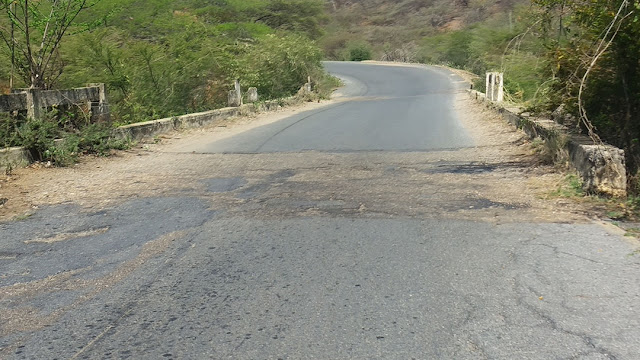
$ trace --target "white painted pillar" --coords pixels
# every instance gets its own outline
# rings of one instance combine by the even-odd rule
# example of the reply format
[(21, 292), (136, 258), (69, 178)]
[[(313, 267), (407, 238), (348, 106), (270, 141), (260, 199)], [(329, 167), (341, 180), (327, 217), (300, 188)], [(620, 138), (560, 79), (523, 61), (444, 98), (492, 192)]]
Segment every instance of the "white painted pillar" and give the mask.
[(504, 74), (497, 72), (488, 72), (486, 75), (486, 98), (491, 101), (500, 102), (504, 101)]

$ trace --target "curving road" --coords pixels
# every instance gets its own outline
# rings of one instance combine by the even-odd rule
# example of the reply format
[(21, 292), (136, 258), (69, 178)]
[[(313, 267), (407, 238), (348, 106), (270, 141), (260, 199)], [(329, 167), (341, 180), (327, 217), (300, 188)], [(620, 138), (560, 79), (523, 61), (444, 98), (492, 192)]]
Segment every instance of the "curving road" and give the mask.
[(640, 259), (638, 242), (572, 211), (569, 202), (549, 196), (549, 183), (562, 181), (536, 164), (516, 131), (477, 116), (478, 108), (458, 96), (464, 83), (443, 69), (328, 62), (327, 69), (345, 79), (340, 102), (216, 141), (195, 142), (186, 134), (171, 147), (157, 146), (120, 159), (91, 162), (69, 170), (51, 170), (42, 188), (26, 189), (24, 197), (39, 191), (58, 199), (27, 217), (0, 224), (0, 359), (637, 359), (640, 352)]
[(466, 84), (449, 71), (437, 68), (383, 67), (379, 65), (335, 62), (325, 62), (327, 70), (344, 80), (346, 87), (339, 90), (336, 97), (344, 101), (316, 110), (302, 113), (279, 122), (258, 128), (224, 141), (219, 141), (200, 147), (190, 147), (185, 150), (206, 153), (259, 153), (309, 151), (417, 151), (458, 148), (472, 146), (473, 142), (457, 120), (452, 108), (454, 95)]

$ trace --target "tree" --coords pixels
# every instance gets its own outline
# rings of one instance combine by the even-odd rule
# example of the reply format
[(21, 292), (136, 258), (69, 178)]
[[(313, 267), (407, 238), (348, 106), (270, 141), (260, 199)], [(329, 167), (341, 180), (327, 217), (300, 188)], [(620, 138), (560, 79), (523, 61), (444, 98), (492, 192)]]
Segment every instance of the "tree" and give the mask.
[[(12, 54), (12, 65), (29, 87), (44, 89), (51, 87), (63, 72), (64, 63), (60, 56), (59, 49), (63, 39), (70, 29), (80, 25), (76, 21), (79, 14), (99, 0), (0, 0), (0, 11), (3, 15), (0, 19), (0, 38)], [(85, 29), (88, 24), (82, 24)]]
[(556, 99), (561, 99), (580, 119), (584, 127), (595, 140), (599, 137), (625, 149), (627, 166), (631, 173), (635, 173), (640, 167), (640, 61), (640, 2), (625, 0), (594, 0), (589, 2), (574, 0), (536, 0), (533, 2), (541, 8), (549, 30), (556, 34), (546, 34), (553, 40), (548, 42), (550, 66), (553, 71), (556, 82)]

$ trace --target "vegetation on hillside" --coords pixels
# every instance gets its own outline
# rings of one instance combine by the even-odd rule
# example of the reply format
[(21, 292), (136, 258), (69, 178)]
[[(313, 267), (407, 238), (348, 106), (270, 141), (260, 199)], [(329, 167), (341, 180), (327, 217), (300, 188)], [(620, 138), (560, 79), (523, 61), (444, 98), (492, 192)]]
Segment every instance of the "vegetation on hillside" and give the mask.
[[(321, 66), (322, 52), (315, 42), (323, 33), (322, 25), (326, 20), (323, 0), (183, 0), (63, 0), (57, 1), (1, 0), (0, 5), (0, 33), (5, 42), (0, 48), (0, 89), (8, 91), (12, 60), (14, 65), (14, 87), (61, 88), (79, 87), (89, 83), (106, 83), (114, 126), (225, 106), (228, 92), (236, 79), (240, 79), (243, 90), (255, 85), (262, 100), (288, 96), (294, 93), (311, 77), (318, 82), (326, 76)], [(22, 129), (29, 121), (4, 116), (0, 121), (0, 146), (18, 145), (25, 142)], [(61, 131), (81, 133), (82, 126), (76, 129), (58, 127)], [(53, 30), (63, 27), (64, 34)], [(42, 73), (34, 75), (34, 67)], [(69, 123), (58, 118), (58, 123)]]

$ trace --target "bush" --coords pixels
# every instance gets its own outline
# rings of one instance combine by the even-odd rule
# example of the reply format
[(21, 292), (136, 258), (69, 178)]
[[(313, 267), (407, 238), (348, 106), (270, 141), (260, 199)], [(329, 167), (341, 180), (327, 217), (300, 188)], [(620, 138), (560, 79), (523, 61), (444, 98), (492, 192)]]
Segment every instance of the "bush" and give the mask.
[(30, 152), (33, 159), (43, 161), (55, 161), (55, 140), (60, 138), (61, 132), (59, 128), (58, 123), (49, 118), (37, 119), (30, 119), (23, 123), (18, 129), (18, 134), (20, 141), (20, 145), (24, 147)]
[(126, 140), (114, 139), (112, 136), (112, 128), (105, 124), (91, 124), (85, 127), (76, 134), (70, 134), (67, 139), (77, 143), (77, 145), (69, 149), (75, 149), (78, 153), (89, 154), (93, 154), (101, 156), (109, 155), (110, 150), (124, 150), (130, 147), (130, 143)]
[(130, 147), (130, 143), (125, 140), (117, 140), (112, 137), (112, 126), (108, 124), (89, 124), (78, 119), (74, 112), (53, 110), (41, 119), (27, 119), (18, 116), (14, 117), (4, 113), (0, 117), (0, 138), (2, 147), (23, 146), (35, 161), (50, 161), (58, 166), (67, 166), (75, 162), (79, 154), (94, 154), (100, 156), (108, 155), (112, 149), (123, 150)]
[(371, 49), (369, 45), (365, 43), (356, 43), (358, 44), (353, 44), (348, 47), (349, 59), (351, 61), (363, 61), (372, 59), (372, 53)]
[[(312, 40), (321, 34), (319, 26), (323, 21), (323, 0), (286, 0), (270, 1), (254, 0), (196, 1), (174, 2), (167, 0), (153, 0), (151, 4), (137, 0), (122, 0), (115, 6), (111, 0), (100, 2), (90, 9), (83, 21), (91, 22), (95, 16), (106, 16), (104, 26), (87, 33), (69, 35), (60, 51), (67, 65), (59, 80), (59, 87), (68, 88), (98, 82), (107, 84), (113, 122), (121, 125), (213, 109), (226, 106), (228, 92), (235, 79), (241, 79), (243, 86), (258, 86), (262, 100), (293, 95), (306, 81), (306, 77), (320, 71), (321, 51)], [(6, 60), (6, 54), (0, 54), (0, 60)]]
[(315, 86), (315, 90), (318, 94), (321, 99), (329, 99), (334, 90), (338, 88), (343, 85), (342, 81), (338, 78), (325, 73), (320, 76)]
[(300, 35), (288, 35), (284, 36), (268, 35), (256, 44), (249, 47), (239, 72), (239, 76), (244, 85), (257, 87), (260, 94), (265, 98), (285, 97), (295, 93), (307, 82), (307, 77), (322, 73), (322, 53), (316, 45)]
[(24, 123), (24, 119), (21, 119), (11, 116), (7, 113), (0, 113), (0, 148), (4, 148), (16, 146), (21, 146), (21, 140), (19, 135), (18, 128)]

